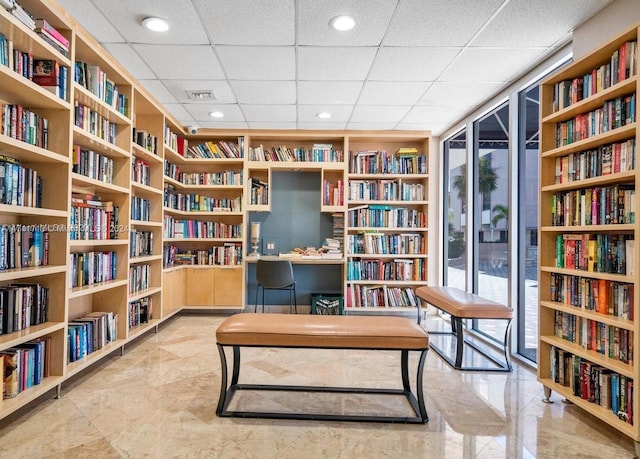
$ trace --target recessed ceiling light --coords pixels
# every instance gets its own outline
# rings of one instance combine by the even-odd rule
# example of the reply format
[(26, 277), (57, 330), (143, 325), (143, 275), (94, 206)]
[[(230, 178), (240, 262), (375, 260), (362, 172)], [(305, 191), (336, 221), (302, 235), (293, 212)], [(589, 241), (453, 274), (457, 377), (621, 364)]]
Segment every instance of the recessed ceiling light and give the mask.
[(327, 119), (331, 118), (332, 115), (330, 113), (326, 112), (321, 112), (316, 114), (316, 117), (323, 119)]
[(340, 15), (342, 16), (337, 16), (331, 19), (330, 23), (329, 23), (332, 28), (338, 31), (344, 31), (351, 30), (355, 25), (355, 21), (352, 17), (344, 15)]
[(142, 25), (148, 29), (155, 32), (164, 32), (169, 30), (169, 25), (167, 21), (163, 19), (156, 17), (148, 17), (143, 19)]
[(209, 115), (214, 118), (223, 118), (225, 114), (219, 111), (213, 111), (215, 112), (210, 112)]

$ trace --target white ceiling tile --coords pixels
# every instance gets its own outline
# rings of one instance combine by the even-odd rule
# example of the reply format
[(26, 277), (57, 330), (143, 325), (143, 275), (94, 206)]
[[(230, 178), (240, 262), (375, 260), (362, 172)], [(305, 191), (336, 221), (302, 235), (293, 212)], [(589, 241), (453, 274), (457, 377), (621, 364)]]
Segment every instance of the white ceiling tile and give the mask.
[(460, 55), (442, 75), (441, 81), (503, 82), (507, 79), (515, 77), (532, 65), (545, 49), (541, 48), (503, 49), (497, 48), (466, 48)]
[(435, 106), (415, 106), (410, 110), (402, 120), (403, 123), (424, 123), (425, 126), (432, 122), (439, 123), (445, 123), (454, 120), (459, 112), (457, 109), (451, 107)]
[(385, 45), (412, 46), (465, 46), (469, 40), (495, 12), (505, 0), (458, 0), (436, 1), (414, 0), (402, 0), (387, 33), (385, 40)]
[(408, 112), (411, 107), (409, 106), (355, 106), (350, 122), (397, 122)]
[[(298, 33), (300, 45), (336, 46), (379, 45), (383, 37), (395, 9), (395, 3), (387, 0), (325, 0), (321, 1), (313, 0), (298, 0), (298, 14), (299, 20)], [(337, 31), (330, 27), (329, 23), (332, 18), (339, 15), (348, 15), (354, 18), (356, 25), (352, 30), (341, 32)]]
[[(162, 80), (164, 84), (176, 99), (181, 102), (194, 104), (219, 103), (225, 104), (237, 102), (230, 86), (226, 80)], [(187, 94), (187, 91), (212, 91), (215, 97), (215, 101), (207, 100), (198, 101), (190, 99)]]
[(113, 43), (118, 42), (124, 42), (125, 40), (116, 27), (110, 23), (108, 19), (99, 11), (93, 3), (89, 1), (67, 0), (59, 0), (58, 3), (66, 9), (72, 16), (78, 20), (82, 25), (97, 41)]
[(369, 81), (364, 84), (362, 92), (358, 101), (358, 105), (413, 105), (424, 93), (431, 83), (413, 82), (373, 82)]
[(472, 81), (470, 82), (436, 82), (432, 84), (424, 95), (417, 103), (417, 105), (435, 105), (465, 108), (488, 99), (492, 95), (496, 93), (502, 83), (487, 83)]
[(139, 83), (149, 91), (158, 101), (163, 104), (170, 103), (178, 103), (178, 101), (162, 82), (158, 80), (139, 80)]
[(321, 130), (342, 130), (346, 129), (346, 122), (314, 123), (299, 122), (297, 127), (300, 129)]
[(232, 81), (231, 85), (235, 93), (239, 103), (248, 104), (277, 104), (284, 105), (296, 103), (296, 85), (294, 81)]
[(199, 122), (201, 128), (220, 129), (248, 129), (248, 123), (241, 121), (233, 121), (229, 122), (223, 121), (208, 121), (206, 122)]
[(610, 0), (567, 0), (551, 2), (547, 0), (510, 0), (483, 31), (471, 42), (471, 46), (507, 46), (518, 47), (551, 46), (568, 33), (572, 31), (576, 24), (581, 23), (607, 4)]
[(249, 123), (260, 122), (291, 122), (296, 119), (296, 106), (292, 104), (293, 105), (251, 105), (243, 104), (242, 109)]
[[(213, 103), (209, 105), (197, 104), (182, 104), (185, 108), (197, 122), (228, 122), (245, 121), (244, 117), (238, 105), (236, 104), (217, 104)], [(221, 111), (224, 115), (224, 119), (214, 119), (208, 114), (214, 111)]]
[(228, 78), (232, 80), (295, 80), (295, 52), (294, 47), (250, 47), (228, 46), (216, 46), (216, 52)]
[(363, 85), (362, 82), (348, 81), (350, 82), (324, 81), (300, 81), (298, 84), (298, 104), (353, 104), (357, 100)]
[(192, 115), (186, 110), (182, 104), (163, 104), (165, 108), (167, 108), (173, 116), (181, 122), (187, 124), (193, 124), (194, 119)]
[(280, 122), (258, 121), (253, 122), (248, 122), (250, 129), (274, 129), (278, 130), (289, 129), (297, 129), (297, 124), (294, 122)]
[[(159, 44), (163, 43), (180, 44), (210, 44), (208, 39), (191, 0), (173, 0), (169, 1), (147, 0), (112, 0), (94, 2), (99, 10), (103, 13), (130, 43), (154, 43)], [(167, 32), (159, 33), (150, 31), (141, 25), (143, 18), (152, 16), (163, 18), (169, 23), (170, 28)]]
[(223, 79), (224, 75), (210, 45), (192, 45), (188, 46), (139, 44), (134, 46), (135, 50), (141, 55), (150, 67), (160, 79)]
[(295, 40), (295, 3), (291, 0), (272, 0), (266, 1), (244, 0), (195, 0), (195, 3), (210, 37), (216, 45), (293, 45)]
[(347, 124), (347, 129), (354, 130), (392, 130), (396, 128), (397, 123), (393, 122), (385, 122), (387, 123), (381, 122), (351, 122)]
[[(344, 122), (348, 121), (353, 109), (353, 105), (298, 105), (298, 121), (302, 122), (322, 124), (326, 121), (326, 124), (340, 122)], [(327, 112), (331, 114), (331, 118), (324, 120), (320, 119), (315, 115), (321, 112)]]
[(337, 47), (302, 47), (298, 49), (298, 79), (303, 80), (361, 80), (365, 78), (369, 71), (377, 49), (373, 47), (345, 47), (341, 48)]
[(408, 48), (398, 47), (382, 47), (378, 53), (368, 78), (375, 81), (434, 81), (460, 52), (462, 48), (444, 48), (412, 47)]
[(128, 44), (114, 43), (105, 43), (103, 45), (112, 56), (138, 80), (145, 79), (154, 79), (156, 76), (152, 70), (144, 61), (134, 48)]
[(409, 123), (401, 122), (396, 125), (396, 130), (422, 131), (426, 130), (429, 131), (433, 123)]

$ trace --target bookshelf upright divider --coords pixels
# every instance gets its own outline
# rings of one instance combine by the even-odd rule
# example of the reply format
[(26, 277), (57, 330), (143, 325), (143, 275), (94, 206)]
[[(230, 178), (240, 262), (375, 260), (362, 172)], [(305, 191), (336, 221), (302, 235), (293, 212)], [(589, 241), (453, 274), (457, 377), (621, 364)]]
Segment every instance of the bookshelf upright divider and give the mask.
[(637, 353), (640, 345), (639, 245), (640, 223), (636, 215), (637, 203), (635, 196), (640, 180), (636, 157), (640, 129), (636, 118), (638, 105), (638, 25), (546, 79), (541, 86), (540, 223), (538, 380), (544, 385), (547, 402), (553, 390), (592, 415), (632, 438), (639, 450), (640, 432), (637, 416), (640, 406), (636, 392), (640, 375)]

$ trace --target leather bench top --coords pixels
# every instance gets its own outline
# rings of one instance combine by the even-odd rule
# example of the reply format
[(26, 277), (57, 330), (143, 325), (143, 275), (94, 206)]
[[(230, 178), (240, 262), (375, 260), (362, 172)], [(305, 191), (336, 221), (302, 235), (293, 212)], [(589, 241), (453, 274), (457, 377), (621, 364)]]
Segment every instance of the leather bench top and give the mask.
[(427, 332), (409, 318), (382, 316), (344, 316), (240, 313), (223, 320), (216, 332), (217, 343), (224, 345), (279, 347), (342, 348), (359, 349), (422, 350), (428, 348), (429, 342)]
[(416, 289), (416, 295), (426, 302), (456, 317), (463, 318), (490, 319), (511, 319), (513, 316), (513, 310), (506, 306), (453, 287), (441, 286), (423, 286)]

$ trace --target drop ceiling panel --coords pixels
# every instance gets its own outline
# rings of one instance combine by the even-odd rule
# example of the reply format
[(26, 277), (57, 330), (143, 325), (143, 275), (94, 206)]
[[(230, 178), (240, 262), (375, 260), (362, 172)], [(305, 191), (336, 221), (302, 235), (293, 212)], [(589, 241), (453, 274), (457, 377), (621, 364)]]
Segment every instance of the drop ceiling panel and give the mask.
[(460, 53), (462, 48), (451, 47), (447, 48), (411, 47), (407, 48), (399, 47), (382, 47), (378, 53), (368, 78), (375, 81), (435, 81), (442, 72), (454, 59)]
[(175, 118), (186, 125), (190, 124), (194, 124), (194, 120), (192, 115), (186, 110), (184, 105), (180, 104), (163, 104), (171, 113)]
[(221, 45), (293, 45), (295, 38), (295, 2), (290, 0), (271, 0), (267, 1), (243, 0), (193, 0), (200, 14), (203, 22), (214, 44)]
[(249, 127), (247, 122), (242, 121), (209, 121), (205, 122), (199, 122), (200, 128), (223, 129), (246, 129)]
[(272, 129), (276, 130), (293, 129), (299, 128), (295, 122), (273, 122), (263, 121), (261, 122), (249, 122), (248, 124), (250, 129)]
[(231, 85), (239, 102), (250, 104), (278, 104), (283, 105), (296, 103), (296, 85), (294, 81), (232, 81)]
[(491, 22), (491, 26), (482, 31), (472, 42), (470, 46), (504, 46), (510, 43), (516, 43), (520, 46), (551, 46), (572, 31), (576, 23), (581, 23), (607, 4), (610, 0), (568, 0), (560, 2), (544, 0), (510, 0)]
[(488, 98), (498, 90), (502, 83), (485, 83), (471, 81), (473, 82), (437, 82), (432, 84), (423, 96), (417, 103), (417, 105), (436, 105), (465, 108), (480, 102)]
[(453, 120), (459, 111), (455, 108), (443, 106), (415, 106), (410, 110), (402, 120), (403, 123), (421, 123), (442, 122), (448, 122)]
[(347, 123), (343, 122), (337, 123), (338, 122), (320, 123), (321, 122), (314, 123), (298, 122), (298, 129), (323, 130), (342, 130), (346, 129)]
[(371, 67), (377, 48), (373, 47), (300, 47), (298, 51), (298, 79), (303, 80), (332, 80), (336, 81), (355, 80), (363, 80), (367, 75)]
[(135, 50), (141, 55), (159, 79), (223, 79), (224, 75), (211, 46), (207, 45), (190, 45), (192, 46), (139, 44), (134, 46)]
[[(325, 0), (321, 1), (313, 0), (299, 0), (298, 8), (299, 25), (298, 29), (299, 45), (334, 46), (379, 45), (383, 37), (396, 6), (396, 2), (385, 0)], [(333, 29), (329, 24), (330, 20), (339, 15), (348, 15), (353, 17), (356, 23), (354, 29), (340, 32)]]
[(408, 46), (464, 46), (480, 29), (505, 0), (449, 0), (443, 1), (403, 0), (399, 2), (398, 11), (388, 30), (385, 40), (385, 45)]
[(159, 102), (163, 104), (172, 103), (178, 103), (178, 101), (162, 82), (158, 80), (139, 80), (140, 84), (148, 90), (157, 100)]
[(347, 129), (352, 130), (391, 130), (396, 129), (397, 123), (393, 122), (358, 122), (349, 122), (347, 125)]
[(118, 30), (99, 10), (91, 1), (60, 0), (57, 2), (66, 9), (72, 16), (86, 18), (83, 22), (83, 26), (90, 31), (93, 37), (100, 42), (108, 42), (112, 43), (119, 42), (124, 42), (125, 40)]
[(229, 46), (216, 46), (216, 51), (227, 77), (231, 80), (295, 80), (295, 51), (293, 47), (251, 47)]
[(532, 62), (535, 62), (544, 50), (544, 48), (466, 48), (441, 77), (441, 81), (490, 82), (505, 82), (505, 75), (516, 76), (528, 68)]
[(145, 62), (133, 47), (127, 44), (115, 43), (104, 43), (103, 45), (108, 52), (121, 64), (138, 80), (146, 79), (145, 80), (155, 79), (156, 76), (150, 67)]
[[(315, 123), (321, 124), (326, 120), (326, 124), (338, 122), (347, 122), (349, 119), (353, 110), (353, 106), (349, 105), (298, 105), (298, 122)], [(319, 119), (316, 115), (321, 112), (327, 112), (331, 114), (331, 118), (325, 120)]]
[[(185, 108), (193, 118), (195, 120), (199, 122), (228, 122), (245, 121), (244, 117), (237, 104), (220, 104), (212, 103), (210, 104), (184, 104)], [(224, 115), (224, 119), (214, 119), (208, 114), (214, 111), (221, 111)]]
[(262, 122), (294, 122), (291, 120), (296, 120), (296, 105), (242, 105), (242, 109), (245, 115), (246, 119), (249, 123)]
[[(161, 43), (188, 44), (208, 44), (209, 42), (203, 27), (197, 15), (191, 0), (174, 0), (168, 1), (146, 0), (110, 0), (108, 1), (94, 1), (94, 3), (101, 12), (110, 19), (111, 23), (118, 29), (128, 42), (135, 43)], [(169, 30), (161, 34), (150, 31), (142, 26), (141, 21), (149, 15), (166, 19), (170, 26)]]
[(360, 81), (339, 82), (333, 81), (300, 81), (298, 84), (298, 104), (354, 104), (358, 98), (363, 85)]
[(428, 82), (374, 82), (370, 81), (365, 83), (357, 104), (364, 105), (412, 105), (417, 102), (431, 84)]
[(410, 110), (411, 106), (356, 106), (354, 110), (350, 122), (360, 122), (389, 123), (393, 122), (396, 123), (403, 118), (406, 113)]
[[(230, 103), (236, 103), (236, 99), (229, 85), (226, 80), (162, 80), (164, 84), (175, 98), (180, 102), (189, 103), (221, 103), (225, 104)], [(193, 100), (188, 97), (187, 91), (212, 91), (216, 100)]]

